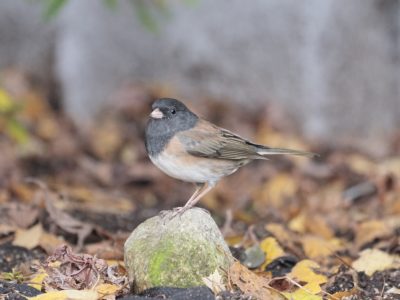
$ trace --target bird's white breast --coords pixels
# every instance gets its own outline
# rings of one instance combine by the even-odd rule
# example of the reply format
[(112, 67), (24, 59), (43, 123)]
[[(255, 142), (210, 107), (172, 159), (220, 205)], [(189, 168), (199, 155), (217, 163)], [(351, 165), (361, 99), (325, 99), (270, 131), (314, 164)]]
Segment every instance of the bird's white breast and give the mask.
[(238, 167), (219, 160), (208, 159), (204, 158), (193, 161), (186, 161), (179, 157), (171, 155), (165, 152), (164, 152), (155, 157), (150, 157), (151, 161), (164, 172), (170, 176), (183, 181), (199, 183), (210, 182), (217, 182), (220, 178), (228, 175), (236, 171)]

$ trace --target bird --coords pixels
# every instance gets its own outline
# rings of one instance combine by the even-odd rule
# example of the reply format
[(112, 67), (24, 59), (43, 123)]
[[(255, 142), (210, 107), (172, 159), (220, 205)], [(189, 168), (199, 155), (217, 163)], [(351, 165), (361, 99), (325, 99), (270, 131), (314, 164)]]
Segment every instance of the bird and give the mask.
[(274, 155), (294, 155), (312, 157), (316, 155), (310, 152), (280, 148), (274, 148), (254, 143), (226, 129), (220, 127), (199, 117), (188, 109), (186, 105), (177, 99), (169, 98), (160, 98), (153, 103), (151, 112), (145, 130), (145, 147), (151, 162), (169, 176), (182, 181), (194, 183), (196, 187), (195, 191), (183, 207), (174, 208), (175, 214), (182, 214), (191, 208), (223, 178), (234, 173), (240, 168), (252, 161), (260, 159), (265, 160)]

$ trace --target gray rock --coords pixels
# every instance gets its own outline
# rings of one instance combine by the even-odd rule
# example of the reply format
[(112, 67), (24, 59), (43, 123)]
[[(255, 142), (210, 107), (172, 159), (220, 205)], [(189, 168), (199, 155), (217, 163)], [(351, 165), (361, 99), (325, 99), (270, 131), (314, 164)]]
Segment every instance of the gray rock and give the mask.
[(134, 230), (126, 242), (124, 247), (126, 267), (135, 292), (140, 292), (149, 288), (158, 286), (181, 287), (191, 287), (204, 285), (202, 278), (211, 275), (216, 269), (223, 276), (223, 270), (228, 270), (233, 258), (225, 241), (215, 222), (209, 214), (200, 208), (192, 208), (181, 216), (170, 219), (172, 211), (168, 211), (163, 217), (156, 216), (145, 221)]

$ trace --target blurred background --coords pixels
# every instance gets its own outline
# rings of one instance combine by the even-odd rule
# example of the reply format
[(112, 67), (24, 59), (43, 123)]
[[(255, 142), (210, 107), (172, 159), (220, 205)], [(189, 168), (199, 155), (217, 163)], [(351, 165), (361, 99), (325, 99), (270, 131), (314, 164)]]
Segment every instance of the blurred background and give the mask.
[[(229, 244), (243, 263), (264, 271), (266, 265), (246, 263), (247, 258), (263, 263), (265, 254), (249, 254), (259, 242), (274, 235), (289, 256), (289, 270), (300, 259), (309, 258), (322, 264), (321, 274), (333, 274), (343, 261), (350, 263), (368, 246), (396, 255), (400, 252), (400, 0), (228, 0), (0, 0), (0, 285), (5, 272), (10, 272), (22, 262), (51, 255), (60, 244), (66, 243), (96, 257), (123, 261), (123, 243), (134, 228), (149, 217), (185, 203), (193, 191), (193, 186), (166, 176), (150, 162), (144, 147), (143, 134), (152, 102), (159, 97), (175, 97), (182, 100), (195, 112), (206, 119), (260, 144), (317, 152), (321, 157), (311, 159), (276, 155), (269, 162), (255, 161), (222, 181), (197, 204), (211, 212)], [(356, 299), (381, 299), (385, 289), (400, 287), (399, 267), (395, 266), (392, 273), (376, 272), (376, 285), (364, 282), (360, 287), (369, 287), (370, 294)], [(343, 277), (329, 292), (342, 291), (345, 282), (354, 276)], [(370, 261), (382, 261), (374, 256)]]
[(271, 117), (283, 112), (288, 123), (311, 139), (334, 143), (357, 143), (369, 151), (379, 154), (385, 153), (385, 142), (398, 134), (400, 126), (400, 0), (309, 0), (305, 1), (285, 0), (256, 0), (246, 3), (242, 1), (184, 0), (179, 1), (145, 0), (122, 1), (114, 0), (2, 0), (0, 4), (0, 68), (3, 80), (17, 71), (46, 93), (46, 98), (53, 107), (60, 108), (79, 124), (88, 123), (106, 107), (114, 107), (121, 101), (135, 105), (135, 101), (141, 101), (142, 88), (154, 91), (156, 95), (181, 98), (197, 107), (202, 107), (205, 99), (245, 106), (249, 111), (255, 112), (267, 107), (274, 112)]

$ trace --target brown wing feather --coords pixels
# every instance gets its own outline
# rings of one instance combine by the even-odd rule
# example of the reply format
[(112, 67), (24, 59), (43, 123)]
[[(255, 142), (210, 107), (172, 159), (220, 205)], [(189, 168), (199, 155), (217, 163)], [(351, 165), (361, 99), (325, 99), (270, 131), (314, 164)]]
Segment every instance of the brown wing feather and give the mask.
[(257, 146), (235, 134), (227, 130), (218, 127), (206, 121), (202, 120), (198, 122), (195, 128), (178, 133), (177, 136), (184, 145), (187, 152), (195, 156), (213, 158), (232, 160), (261, 159), (265, 158), (257, 153)]

